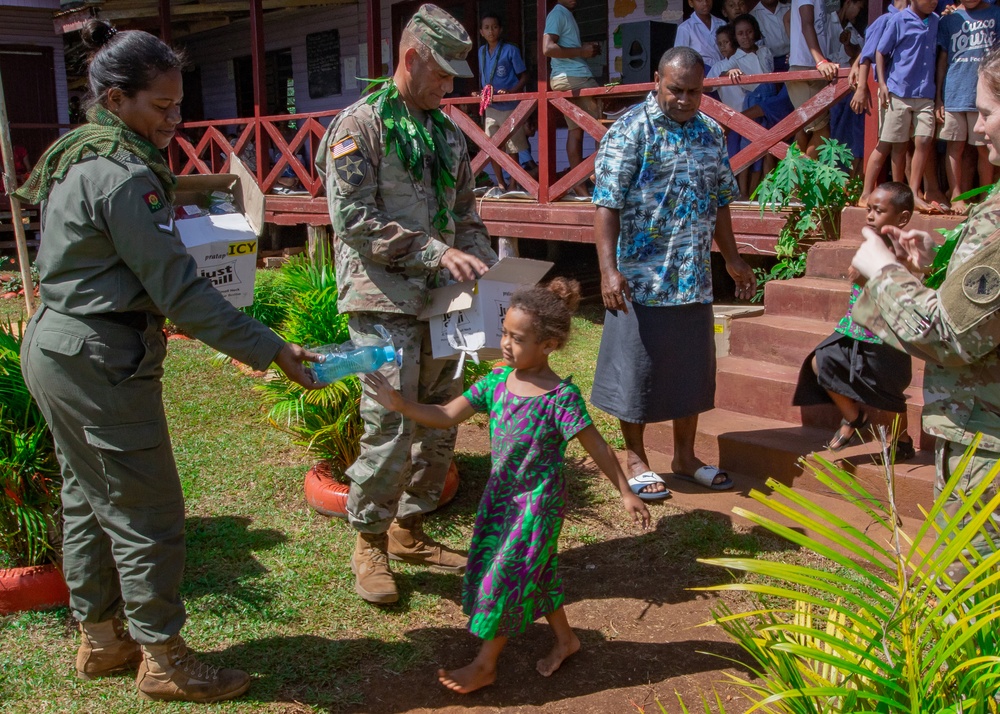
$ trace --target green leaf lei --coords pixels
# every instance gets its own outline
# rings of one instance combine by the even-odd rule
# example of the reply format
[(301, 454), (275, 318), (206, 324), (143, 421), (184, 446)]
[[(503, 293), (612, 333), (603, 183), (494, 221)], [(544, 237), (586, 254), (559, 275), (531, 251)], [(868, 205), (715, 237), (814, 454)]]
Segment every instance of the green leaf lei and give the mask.
[(452, 123), (439, 108), (426, 112), (432, 122), (430, 130), (414, 118), (400, 97), (398, 89), (390, 76), (377, 79), (370, 79), (366, 91), (372, 92), (366, 99), (367, 103), (374, 106), (386, 129), (386, 156), (393, 150), (414, 181), (422, 181), (425, 157), (430, 156), (430, 171), (438, 208), (432, 220), (433, 227), (441, 234), (448, 232), (449, 217), (454, 218), (454, 213), (448, 205), (446, 191), (456, 186), (451, 148), (447, 141), (447, 133), (452, 127)]

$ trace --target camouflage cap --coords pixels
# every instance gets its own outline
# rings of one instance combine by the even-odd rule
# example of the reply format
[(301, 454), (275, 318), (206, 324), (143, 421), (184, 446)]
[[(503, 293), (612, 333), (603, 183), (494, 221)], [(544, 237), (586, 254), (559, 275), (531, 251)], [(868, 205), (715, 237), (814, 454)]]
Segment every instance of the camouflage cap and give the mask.
[(418, 9), (405, 28), (430, 49), (435, 60), (449, 74), (460, 77), (474, 77), (466, 58), (472, 47), (472, 41), (463, 26), (450, 14), (433, 4), (424, 4)]

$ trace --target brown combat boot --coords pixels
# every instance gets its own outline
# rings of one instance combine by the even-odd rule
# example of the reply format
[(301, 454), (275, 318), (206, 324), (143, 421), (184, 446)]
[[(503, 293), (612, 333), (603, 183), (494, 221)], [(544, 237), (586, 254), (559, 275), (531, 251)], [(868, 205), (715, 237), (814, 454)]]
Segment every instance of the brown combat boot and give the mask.
[(388, 553), (390, 559), (412, 564), (429, 566), (434, 570), (447, 573), (464, 573), (467, 562), (467, 554), (453, 550), (435, 541), (423, 531), (424, 515), (418, 515), (402, 519), (397, 519), (390, 526), (388, 533)]
[(188, 701), (200, 703), (210, 703), (238, 697), (248, 690), (251, 683), (250, 675), (242, 670), (220, 668), (201, 662), (188, 649), (180, 635), (176, 635), (163, 644), (142, 646), (143, 658), (136, 680), (140, 695), (144, 699), (159, 701)]
[(136, 669), (141, 661), (142, 655), (139, 644), (134, 641), (117, 618), (98, 623), (80, 623), (81, 641), (76, 660), (77, 677), (86, 680)]
[(380, 604), (397, 602), (398, 592), (387, 558), (387, 534), (376, 534), (358, 533), (356, 547), (351, 558), (351, 569), (356, 577), (355, 590), (365, 601)]

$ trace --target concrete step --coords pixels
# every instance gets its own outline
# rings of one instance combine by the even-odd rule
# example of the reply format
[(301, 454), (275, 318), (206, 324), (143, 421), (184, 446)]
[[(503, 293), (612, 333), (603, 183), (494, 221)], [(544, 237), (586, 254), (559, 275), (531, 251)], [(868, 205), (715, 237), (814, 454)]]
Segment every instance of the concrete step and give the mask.
[[(853, 240), (858, 241), (862, 239), (861, 229), (867, 224), (867, 209), (855, 207), (848, 207), (843, 209), (841, 216), (841, 223), (840, 236), (841, 240)], [(926, 231), (930, 232), (939, 228), (951, 228), (963, 221), (965, 216), (933, 215), (914, 213), (906, 228)]]
[(730, 356), (796, 367), (800, 366), (805, 358), (824, 339), (831, 334), (836, 323), (832, 323), (789, 316), (764, 314), (763, 316), (733, 321), (730, 339)]
[[(798, 379), (799, 367), (730, 356), (719, 360), (717, 374), (716, 403), (717, 408), (751, 416), (820, 428), (826, 431), (824, 443), (841, 421), (841, 414), (832, 403), (801, 407), (791, 405)], [(920, 431), (920, 418), (923, 402), (923, 395), (920, 383), (922, 372), (915, 375), (916, 384), (912, 384), (906, 392), (907, 404), (908, 431), (919, 444), (929, 446), (934, 442)], [(872, 423), (892, 424), (893, 415), (875, 410), (868, 410)]]
[[(798, 368), (819, 343), (833, 333), (836, 323), (779, 315), (766, 315), (733, 321), (730, 334), (729, 356), (761, 361)], [(918, 390), (922, 384), (922, 375), (925, 363), (921, 360), (912, 359), (914, 378), (912, 385)]]
[(861, 243), (860, 240), (841, 239), (843, 240), (816, 243), (810, 248), (807, 254), (806, 277), (841, 279), (846, 280), (851, 261)]
[[(700, 415), (695, 447), (698, 457), (732, 474), (738, 490), (745, 492), (752, 488), (763, 489), (767, 479), (772, 478), (800, 490), (840, 498), (817, 479), (812, 471), (801, 460), (808, 455), (812, 464), (816, 464), (814, 453), (849, 473), (872, 494), (881, 498), (887, 493), (884, 470), (872, 461), (878, 445), (869, 442), (833, 454), (821, 449), (829, 435), (826, 430), (798, 425), (794, 423), (735, 412), (718, 408)], [(922, 517), (918, 506), (930, 507), (933, 496), (933, 450), (922, 450), (913, 461), (895, 466), (897, 504), (903, 516)], [(664, 464), (669, 470), (669, 458), (673, 450), (673, 437), (670, 423), (648, 425), (645, 440), (647, 449), (665, 455), (665, 459), (650, 458), (654, 464)], [(668, 488), (683, 482), (668, 478)]]
[(850, 298), (850, 285), (847, 281), (828, 278), (803, 277), (789, 280), (778, 280), (767, 283), (765, 287), (765, 304), (766, 314), (772, 316), (788, 316), (821, 321), (835, 324), (844, 314)]

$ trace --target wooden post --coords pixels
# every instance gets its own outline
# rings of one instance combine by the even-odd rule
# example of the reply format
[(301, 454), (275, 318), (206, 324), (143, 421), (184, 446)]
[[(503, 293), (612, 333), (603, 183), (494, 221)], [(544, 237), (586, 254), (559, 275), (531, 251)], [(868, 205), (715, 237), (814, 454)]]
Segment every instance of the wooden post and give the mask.
[(318, 252), (322, 249), (326, 260), (332, 264), (333, 259), (332, 254), (332, 237), (328, 226), (320, 225), (307, 225), (307, 252), (311, 261), (315, 262)]
[(33, 298), (34, 286), (31, 276), (28, 252), (22, 217), (20, 200), (13, 195), (13, 191), (18, 187), (14, 165), (13, 150), (10, 132), (10, 124), (6, 106), (3, 88), (2, 75), (0, 75), (0, 152), (3, 156), (3, 165), (2, 170), (5, 189), (8, 193), (11, 206), (12, 220), (18, 257), (24, 290), (27, 315), (30, 319), (34, 312)]
[(507, 257), (519, 257), (518, 238), (498, 237), (498, 258), (501, 260)]
[(263, 145), (267, 134), (263, 131), (260, 117), (267, 114), (267, 105), (265, 62), (265, 51), (263, 17), (263, 0), (250, 0), (251, 57), (254, 93), (254, 116), (257, 165), (255, 168), (259, 185), (263, 185), (266, 174), (267, 158), (266, 160), (267, 148)]
[(546, 97), (548, 89), (548, 64), (543, 49), (544, 30), (547, 12), (547, 0), (537, 0), (536, 10), (537, 46), (537, 130), (539, 155), (538, 204), (549, 204), (549, 190), (555, 170), (555, 133), (549, 106)]
[[(366, 29), (368, 70), (369, 78), (377, 78), (382, 76), (381, 36), (382, 32), (381, 9), (381, 0), (367, 0), (367, 24)], [(387, 74), (392, 74), (391, 66)]]
[(158, 0), (158, 10), (160, 26), (160, 38), (166, 45), (172, 45), (171, 11), (170, 13), (170, 0)]

